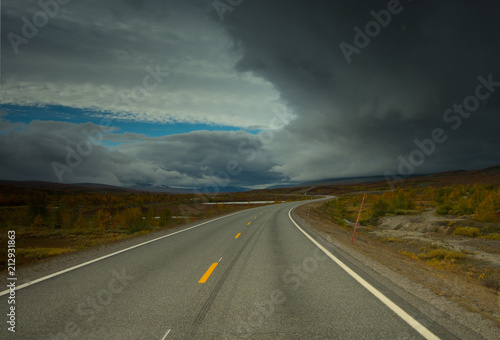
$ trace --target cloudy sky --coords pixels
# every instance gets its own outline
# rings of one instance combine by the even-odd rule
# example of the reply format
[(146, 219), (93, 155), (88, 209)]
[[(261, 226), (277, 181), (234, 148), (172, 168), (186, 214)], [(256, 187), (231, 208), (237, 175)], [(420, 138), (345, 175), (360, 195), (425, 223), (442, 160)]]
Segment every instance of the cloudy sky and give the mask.
[(85, 0), (3, 0), (1, 11), (1, 45), (0, 180), (40, 180), (68, 183), (90, 182), (126, 186), (142, 183), (185, 188), (219, 186), (258, 187), (339, 177), (381, 175), (400, 176), (458, 169), (476, 169), (500, 165), (500, 37), (499, 5), (493, 1), (403, 1), (195, 0)]

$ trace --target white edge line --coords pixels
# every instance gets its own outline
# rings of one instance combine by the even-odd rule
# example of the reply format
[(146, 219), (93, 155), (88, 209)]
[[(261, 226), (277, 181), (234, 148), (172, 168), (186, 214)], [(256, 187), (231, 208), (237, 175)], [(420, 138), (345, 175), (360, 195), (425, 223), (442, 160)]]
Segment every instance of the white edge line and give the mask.
[(433, 340), (437, 340), (441, 339), (438, 337), (411, 316), (394, 303), (382, 293), (366, 281), (331, 253), (308, 234), (295, 222), (291, 216), (291, 212), (295, 207), (290, 209), (288, 214), (290, 219), (297, 228), (311, 241), (344, 270), (352, 277), (377, 298), (394, 312), (402, 319), (412, 327), (426, 339)]
[(172, 329), (168, 329), (166, 333), (162, 339), (160, 340), (165, 340), (170, 332), (171, 330)]
[[(208, 223), (232, 216), (243, 212), (247, 210), (243, 210), (232, 214), (227, 215), (204, 222), (194, 226), (159, 237), (155, 239), (144, 242), (121, 250), (115, 252), (80, 264), (66, 269), (43, 277), (20, 285), (15, 288), (16, 291), (60, 275), (102, 260), (124, 252), (137, 248), (156, 241), (193, 229)], [(0, 296), (8, 294), (11, 290), (5, 290), (0, 292)]]

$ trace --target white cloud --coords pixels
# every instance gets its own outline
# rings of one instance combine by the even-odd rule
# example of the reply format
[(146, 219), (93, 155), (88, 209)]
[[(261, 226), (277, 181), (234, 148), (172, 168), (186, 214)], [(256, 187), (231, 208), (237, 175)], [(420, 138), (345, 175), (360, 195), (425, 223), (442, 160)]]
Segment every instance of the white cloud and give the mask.
[[(25, 105), (35, 104), (58, 105), (114, 112), (116, 118), (137, 121), (167, 123), (176, 122), (217, 124), (244, 128), (262, 125), (274, 108), (283, 108), (279, 95), (271, 83), (247, 73), (243, 74), (235, 72), (234, 66), (240, 57), (231, 40), (219, 24), (207, 18), (204, 12), (195, 6), (172, 2), (168, 6), (147, 2), (140, 13), (131, 7), (115, 4), (87, 1), (83, 3), (73, 2), (64, 6), (62, 11), (26, 45), (21, 45), (19, 54), (14, 54), (13, 49), (4, 42), (2, 66), (3, 77), (1, 94), (3, 103)], [(6, 11), (4, 15), (10, 15), (7, 30), (12, 30), (18, 34), (22, 25), (21, 16), (30, 17), (37, 7), (24, 7), (28, 0), (5, 3)], [(170, 72), (156, 88), (146, 91), (133, 89), (143, 86), (144, 77), (148, 74), (147, 67), (154, 69), (158, 66), (162, 72)], [(128, 98), (130, 105), (123, 105), (122, 95)], [(115, 104), (117, 100), (121, 101), (119, 107)], [(150, 79), (149, 84), (155, 83)]]

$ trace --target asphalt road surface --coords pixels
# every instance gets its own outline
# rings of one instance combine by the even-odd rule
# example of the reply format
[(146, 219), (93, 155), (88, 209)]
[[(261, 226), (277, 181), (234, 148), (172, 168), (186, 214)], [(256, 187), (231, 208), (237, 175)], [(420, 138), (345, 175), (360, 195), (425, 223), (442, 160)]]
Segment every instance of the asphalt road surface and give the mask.
[[(421, 315), (401, 299), (391, 298), (391, 292), (364, 281), (362, 268), (344, 267), (332, 249), (327, 254), (298, 228), (292, 220), (291, 209), (301, 203), (294, 202), (277, 205), (266, 206), (232, 214), (119, 253), (16, 290), (16, 333), (8, 332), (5, 320), (0, 334), (2, 339), (242, 339), (454, 339), (451, 333)], [(2, 291), (2, 311), (8, 312), (7, 295)]]

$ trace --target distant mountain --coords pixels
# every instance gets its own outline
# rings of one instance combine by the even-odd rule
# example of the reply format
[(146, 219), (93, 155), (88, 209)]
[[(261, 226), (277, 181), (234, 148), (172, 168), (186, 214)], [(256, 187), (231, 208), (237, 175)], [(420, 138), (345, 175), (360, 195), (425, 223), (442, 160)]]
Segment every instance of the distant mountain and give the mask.
[(74, 183), (72, 184), (67, 184), (71, 186), (76, 186), (88, 189), (95, 189), (111, 191), (131, 191), (126, 188), (109, 185), (97, 183)]
[[(28, 192), (29, 190), (36, 189), (57, 192), (70, 192), (97, 191), (120, 192), (150, 192), (159, 193), (182, 194), (190, 194), (199, 192), (204, 193), (213, 193), (215, 189), (211, 187), (206, 191), (204, 187), (198, 188), (175, 188), (163, 185), (155, 186), (148, 183), (137, 183), (133, 185), (125, 187), (119, 187), (110, 185), (95, 183), (73, 183), (69, 184), (39, 181), (18, 181), (0, 180), (0, 192), (7, 193), (19, 193)], [(229, 187), (221, 187), (217, 190), (221, 193), (242, 192), (250, 191), (250, 188), (227, 186)]]
[[(165, 192), (179, 194), (205, 193), (210, 194), (214, 193), (215, 188), (211, 186), (206, 188), (205, 187), (195, 188), (173, 188), (165, 185), (155, 186), (148, 183), (137, 183), (132, 186), (127, 187), (136, 190), (146, 191), (153, 192)], [(219, 193), (245, 192), (249, 191), (252, 189), (241, 187), (236, 187), (228, 186), (226, 187), (221, 187), (217, 188)]]
[(322, 186), (327, 185), (348, 184), (369, 183), (383, 181), (386, 179), (382, 174), (378, 176), (373, 176), (355, 177), (333, 178), (326, 179), (301, 183), (301, 186)]
[(90, 183), (67, 184), (50, 182), (38, 181), (18, 181), (0, 180), (0, 191), (4, 193), (22, 193), (34, 189), (56, 192), (71, 192), (75, 193), (87, 191), (101, 191), (106, 190), (110, 192), (134, 192), (134, 190), (109, 185)]
[[(353, 184), (370, 183), (384, 181), (386, 180), (385, 176), (381, 175), (377, 176), (373, 176), (353, 177), (333, 178), (329, 178), (320, 180), (310, 181), (298, 183), (292, 183), (280, 185), (275, 185), (265, 188), (268, 189), (276, 189), (287, 188), (302, 187), (325, 186), (330, 185), (349, 184)], [(415, 175), (410, 177), (412, 177), (421, 175)]]
[(287, 184), (280, 184), (271, 186), (264, 188), (267, 190), (274, 189), (278, 189), (291, 188), (298, 187), (304, 185), (301, 183), (289, 183)]
[(126, 188), (134, 190), (161, 193), (183, 194), (191, 194), (192, 192), (190, 189), (173, 188), (165, 185), (155, 186), (148, 183), (138, 183), (129, 186)]
[[(226, 187), (221, 187), (219, 188), (219, 192), (224, 193), (241, 192), (246, 192), (251, 191), (253, 190), (248, 188), (242, 187), (235, 187), (230, 186)], [(204, 192), (202, 191), (201, 191), (202, 193)]]
[(487, 168), (483, 170), (480, 171), (483, 173), (500, 173), (500, 166), (495, 166), (493, 167)]
[[(78, 193), (87, 191), (130, 192), (148, 192), (178, 194), (190, 194), (195, 193), (210, 194), (214, 193), (214, 187), (182, 188), (175, 188), (164, 185), (156, 186), (146, 183), (139, 183), (126, 187), (119, 187), (110, 185), (94, 183), (75, 183), (69, 184), (39, 181), (20, 181), (0, 180), (0, 192), (10, 194), (16, 194), (28, 192), (33, 189), (37, 189), (58, 192)], [(426, 174), (413, 175), (405, 178), (408, 183), (427, 182), (432, 183), (436, 182), (443, 183), (461, 183), (466, 184), (475, 182), (496, 184), (500, 182), (500, 166), (496, 166), (485, 169), (479, 170), (457, 170), (424, 175)], [(263, 190), (275, 189), (304, 188), (301, 192), (309, 188), (330, 186), (368, 183), (385, 182), (386, 180), (385, 175), (373, 176), (333, 178), (297, 183), (278, 184), (270, 186)], [(247, 192), (253, 190), (248, 188), (242, 187), (229, 186), (217, 188), (219, 193)]]

